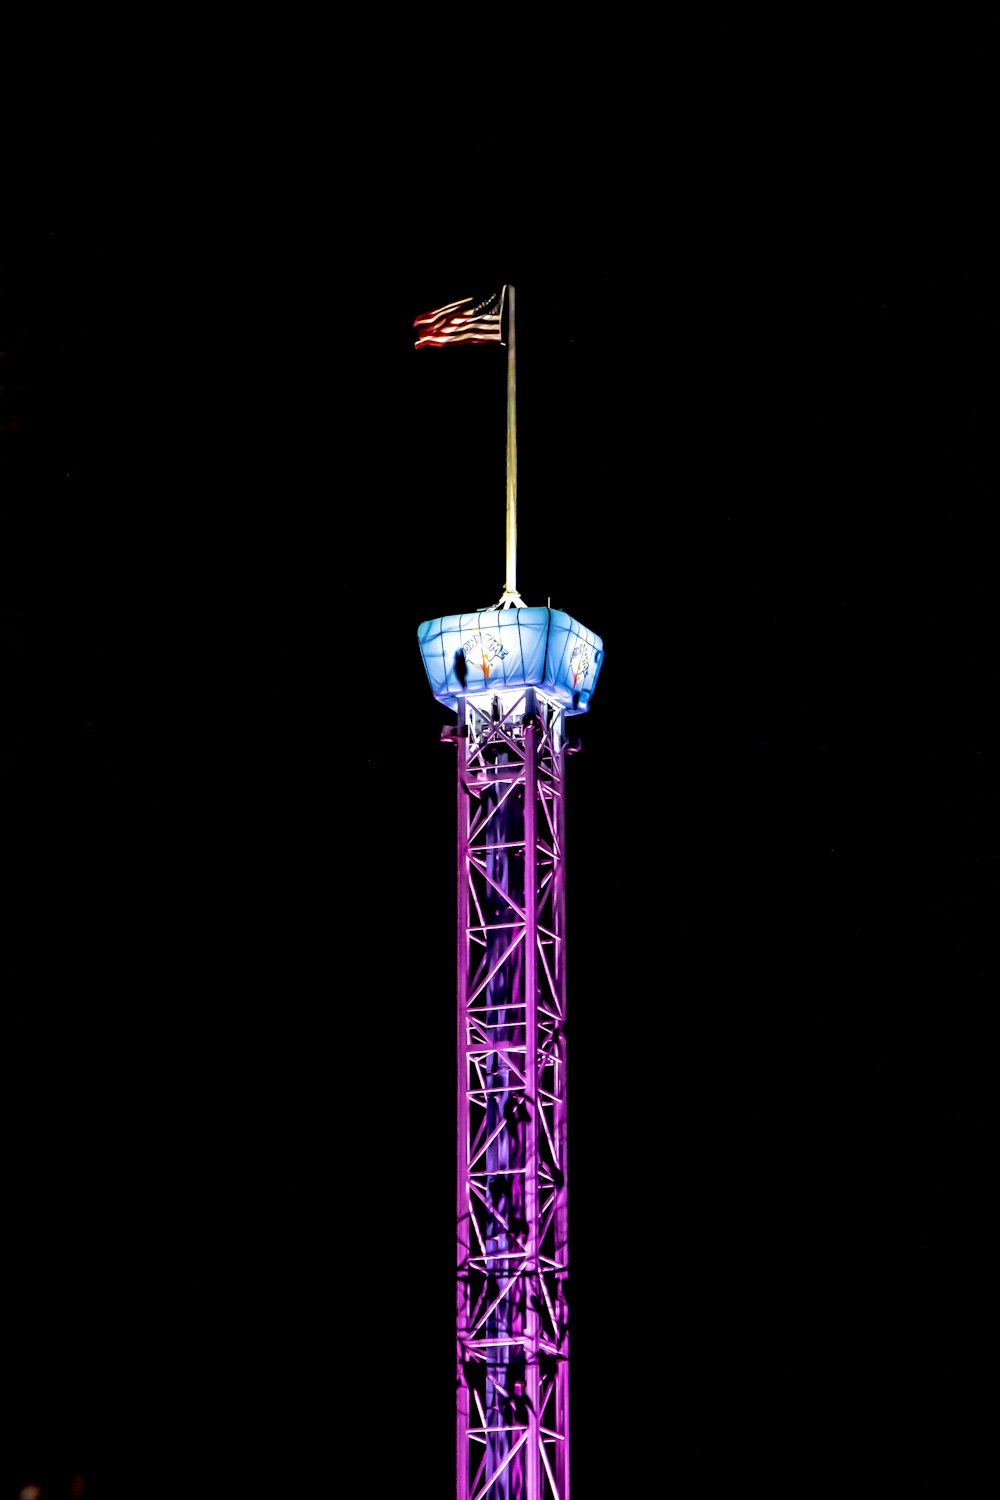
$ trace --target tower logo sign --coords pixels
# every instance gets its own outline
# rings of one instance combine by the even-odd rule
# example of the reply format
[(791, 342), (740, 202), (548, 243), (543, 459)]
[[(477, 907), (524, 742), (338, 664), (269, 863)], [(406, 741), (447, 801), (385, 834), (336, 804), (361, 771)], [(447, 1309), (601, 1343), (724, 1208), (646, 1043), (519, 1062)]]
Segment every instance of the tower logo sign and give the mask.
[(477, 632), (466, 641), (462, 648), (467, 661), (481, 668), (485, 677), (488, 681), (492, 665), (507, 656), (508, 650), (493, 636)]
[(588, 649), (585, 643), (579, 641), (569, 659), (569, 668), (573, 675), (573, 686), (575, 690), (583, 679), (584, 681), (589, 672), (590, 658)]

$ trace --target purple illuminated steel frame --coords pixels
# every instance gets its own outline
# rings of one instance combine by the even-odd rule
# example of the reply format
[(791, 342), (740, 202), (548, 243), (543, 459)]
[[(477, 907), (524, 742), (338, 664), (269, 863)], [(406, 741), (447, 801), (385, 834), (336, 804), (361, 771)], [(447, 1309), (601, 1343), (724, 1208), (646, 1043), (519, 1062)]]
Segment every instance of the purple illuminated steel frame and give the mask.
[(458, 899), (457, 1444), (457, 1500), (569, 1500), (569, 1379), (567, 1317), (566, 1041), (564, 709), (537, 688), (461, 700), (457, 724), (441, 731), (457, 748)]

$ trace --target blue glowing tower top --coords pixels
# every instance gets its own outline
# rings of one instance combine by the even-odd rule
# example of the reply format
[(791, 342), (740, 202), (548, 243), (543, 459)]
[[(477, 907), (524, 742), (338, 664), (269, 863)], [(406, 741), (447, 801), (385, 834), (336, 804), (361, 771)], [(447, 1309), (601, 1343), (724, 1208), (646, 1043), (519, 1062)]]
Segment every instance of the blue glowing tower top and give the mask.
[(563, 610), (524, 606), (446, 615), (423, 623), (418, 628), (419, 647), (432, 692), (438, 701), (457, 712), (461, 699), (498, 696), (501, 706), (528, 687), (538, 689), (538, 695), (561, 706), (566, 714), (585, 713), (594, 690), (604, 653), (601, 639)]

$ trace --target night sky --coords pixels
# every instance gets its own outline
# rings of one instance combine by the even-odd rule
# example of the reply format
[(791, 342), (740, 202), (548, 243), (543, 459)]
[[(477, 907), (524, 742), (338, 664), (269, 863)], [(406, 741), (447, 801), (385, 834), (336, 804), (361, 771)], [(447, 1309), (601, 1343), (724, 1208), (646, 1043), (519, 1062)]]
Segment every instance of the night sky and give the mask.
[(519, 588), (527, 603), (561, 606), (603, 637), (607, 656), (568, 776), (574, 1500), (655, 1492), (728, 1495), (735, 1480), (776, 1494), (965, 1493), (987, 1423), (978, 1338), (986, 1268), (988, 1000), (994, 994), (998, 825), (996, 737), (997, 264), (984, 36), (840, 39), (817, 100), (810, 70), (665, 103), (581, 111), (586, 88), (567, 84), (567, 126), (468, 129), (441, 104), (392, 149), (349, 150), (332, 115), (321, 132), (149, 107), (65, 134), (25, 126), (25, 199), (0, 233), (0, 682), (8, 1283), (2, 1500), (34, 1481), (54, 1500), (81, 1474), (89, 1497), (204, 1492), (392, 1495), (405, 1454), (432, 1495), (450, 1494), (453, 1445), (454, 767), (416, 649), (421, 620), (496, 603), (504, 568), (505, 351), (495, 346), (413, 350), (413, 317), (457, 297), (517, 287)]

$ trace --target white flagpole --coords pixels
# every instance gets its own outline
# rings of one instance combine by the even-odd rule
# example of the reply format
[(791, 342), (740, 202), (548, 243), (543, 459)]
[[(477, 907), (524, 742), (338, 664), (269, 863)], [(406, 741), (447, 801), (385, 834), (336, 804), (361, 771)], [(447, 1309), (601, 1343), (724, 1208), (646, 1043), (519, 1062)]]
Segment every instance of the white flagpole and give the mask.
[(516, 512), (517, 486), (515, 334), (515, 295), (513, 286), (507, 286), (504, 291), (508, 301), (507, 345), (507, 432), (506, 465), (507, 494), (506, 505), (506, 556), (504, 589), (497, 608), (524, 607), (524, 603), (517, 591), (516, 580), (517, 518)]

